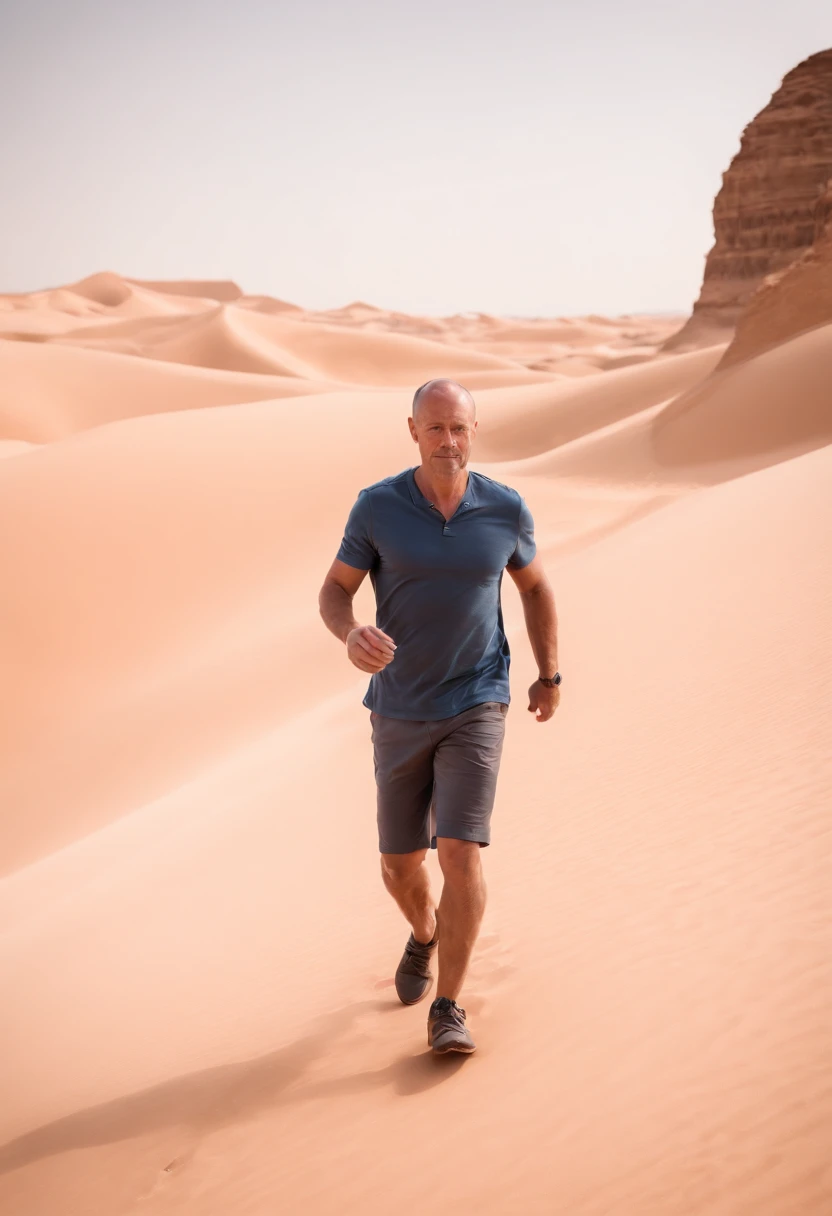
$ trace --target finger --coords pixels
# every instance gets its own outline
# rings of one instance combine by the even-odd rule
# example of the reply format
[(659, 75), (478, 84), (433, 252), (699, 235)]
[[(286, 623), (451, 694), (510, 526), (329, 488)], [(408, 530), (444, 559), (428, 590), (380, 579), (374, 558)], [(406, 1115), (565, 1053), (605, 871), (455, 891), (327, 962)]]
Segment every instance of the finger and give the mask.
[(388, 657), (392, 658), (393, 652), (395, 648), (391, 643), (386, 643), (375, 637), (372, 633), (367, 632), (363, 632), (358, 635), (359, 642), (370, 654)]
[(385, 647), (370, 636), (360, 633), (357, 636), (358, 645), (370, 656), (374, 659), (385, 659), (386, 661), (392, 658), (392, 651)]
[(368, 626), (366, 629), (367, 636), (375, 643), (379, 644), (391, 650), (395, 650), (396, 646), (393, 640), (381, 630), (373, 626)]
[(389, 664), (390, 659), (384, 659), (374, 655), (369, 655), (365, 653), (360, 655), (360, 661), (365, 665), (367, 670), (374, 672), (379, 672), (385, 669)]
[(349, 652), (348, 657), (353, 664), (361, 669), (374, 672), (380, 670), (387, 665), (387, 660), (383, 659), (378, 655), (369, 653), (365, 650), (355, 645)]
[(368, 626), (367, 628), (372, 634), (388, 644), (395, 650), (396, 649), (396, 645), (393, 639), (376, 626)]
[(376, 675), (386, 664), (377, 664), (368, 658), (357, 657), (353, 661), (355, 666), (367, 673)]
[(382, 656), (375, 654), (362, 656), (365, 660), (372, 668), (374, 670), (379, 671), (385, 668), (389, 663), (391, 661), (390, 656)]

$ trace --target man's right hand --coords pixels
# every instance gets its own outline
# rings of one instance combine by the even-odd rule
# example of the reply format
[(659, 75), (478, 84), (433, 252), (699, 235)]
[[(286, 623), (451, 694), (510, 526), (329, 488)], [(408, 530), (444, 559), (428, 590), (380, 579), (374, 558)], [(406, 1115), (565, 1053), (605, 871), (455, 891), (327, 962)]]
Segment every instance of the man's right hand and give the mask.
[(356, 627), (349, 632), (345, 640), (349, 659), (360, 670), (370, 673), (380, 672), (392, 659), (396, 646), (391, 638), (375, 626), (365, 625)]

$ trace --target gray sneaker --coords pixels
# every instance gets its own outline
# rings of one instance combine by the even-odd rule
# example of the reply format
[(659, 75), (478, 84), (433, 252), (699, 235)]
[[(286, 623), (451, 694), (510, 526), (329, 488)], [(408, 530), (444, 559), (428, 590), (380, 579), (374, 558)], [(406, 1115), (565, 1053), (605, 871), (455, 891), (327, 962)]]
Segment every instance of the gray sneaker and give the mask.
[(411, 932), (402, 957), (395, 975), (395, 984), (397, 993), (401, 1002), (407, 1005), (415, 1004), (424, 997), (430, 987), (433, 977), (430, 967), (431, 956), (437, 945), (437, 938), (426, 944), (418, 943)]
[(459, 1007), (455, 1001), (445, 997), (439, 997), (432, 1003), (428, 1017), (428, 1043), (435, 1054), (444, 1054), (449, 1052), (472, 1053), (476, 1048), (472, 1038), (465, 1026), (466, 1011)]

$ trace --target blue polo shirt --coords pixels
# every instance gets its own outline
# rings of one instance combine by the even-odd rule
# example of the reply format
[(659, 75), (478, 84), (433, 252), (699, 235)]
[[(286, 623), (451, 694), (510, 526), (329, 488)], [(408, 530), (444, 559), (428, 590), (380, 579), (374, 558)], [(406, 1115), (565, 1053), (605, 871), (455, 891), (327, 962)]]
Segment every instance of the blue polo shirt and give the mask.
[(369, 571), (376, 598), (376, 625), (392, 638), (398, 649), (387, 667), (372, 676), (363, 704), (383, 717), (439, 721), (485, 701), (509, 702), (509, 647), (504, 631), (500, 597), (503, 570), (525, 567), (536, 554), (532, 516), (517, 491), (469, 469), (467, 490), (456, 512), (447, 522), (417, 487), (413, 468), (362, 489), (351, 511), (337, 558), (349, 566)]

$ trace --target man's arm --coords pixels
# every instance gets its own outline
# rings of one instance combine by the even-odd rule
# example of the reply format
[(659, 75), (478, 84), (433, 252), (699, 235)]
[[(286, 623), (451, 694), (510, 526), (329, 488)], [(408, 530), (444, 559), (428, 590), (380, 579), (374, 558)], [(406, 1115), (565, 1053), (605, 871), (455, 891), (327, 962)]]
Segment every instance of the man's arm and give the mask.
[[(519, 591), (523, 607), (525, 622), (533, 653), (537, 662), (539, 675), (551, 678), (558, 669), (557, 616), (554, 595), (538, 555), (525, 566), (517, 571), (508, 566), (508, 571)], [(546, 721), (552, 717), (560, 701), (560, 686), (548, 687), (536, 680), (529, 690), (529, 712), (536, 713), (538, 722)]]
[(338, 639), (346, 644), (348, 656), (354, 665), (365, 672), (374, 673), (383, 669), (391, 660), (396, 647), (391, 638), (376, 627), (370, 625), (362, 626), (356, 621), (353, 611), (353, 598), (368, 572), (366, 569), (357, 569), (335, 558), (319, 593), (319, 612), (327, 627)]

